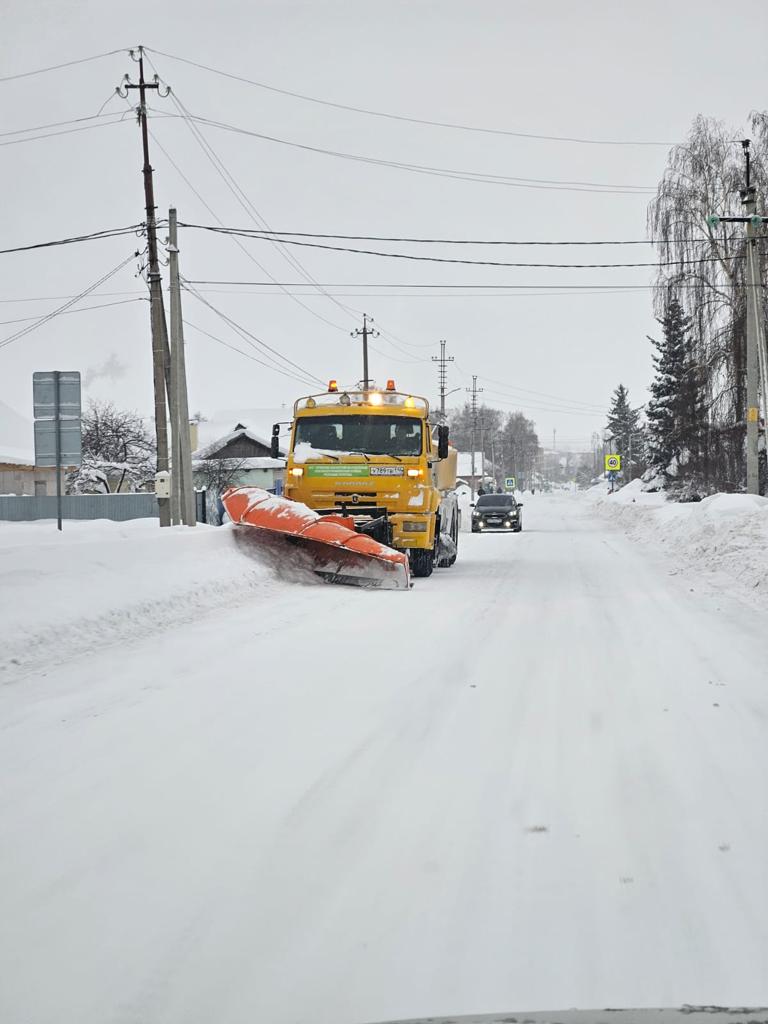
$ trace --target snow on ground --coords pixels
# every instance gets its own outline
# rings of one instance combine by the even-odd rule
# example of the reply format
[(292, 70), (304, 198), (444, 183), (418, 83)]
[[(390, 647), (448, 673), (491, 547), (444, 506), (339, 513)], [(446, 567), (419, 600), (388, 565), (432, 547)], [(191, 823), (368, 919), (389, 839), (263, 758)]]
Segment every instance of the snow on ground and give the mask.
[[(0, 1020), (42, 1024), (347, 1024), (430, 1015), (565, 1007), (768, 1003), (768, 767), (765, 615), (722, 591), (714, 595), (668, 572), (664, 562), (576, 496), (527, 496), (522, 534), (461, 535), (458, 563), (403, 593), (292, 585), (257, 570), (222, 530), (152, 532), (151, 524), (73, 524), (62, 542), (39, 525), (1, 529), (2, 604), (23, 624), (98, 619), (99, 607), (131, 613), (147, 595), (156, 612), (122, 634), (119, 613), (96, 645), (37, 647), (35, 665), (13, 666), (0, 687)], [(210, 575), (227, 600), (188, 603)]]
[(587, 492), (586, 497), (598, 511), (614, 520), (637, 542), (662, 548), (671, 568), (689, 574), (707, 572), (714, 586), (729, 586), (729, 581), (736, 581), (744, 597), (768, 603), (768, 498), (744, 494), (716, 494), (696, 503), (668, 502), (662, 492), (643, 493), (641, 481), (636, 480), (609, 496), (605, 484), (596, 485)]
[[(86, 653), (95, 647), (134, 640), (196, 618), (254, 590), (273, 587), (267, 570), (246, 556), (233, 544), (232, 527), (216, 528), (199, 524), (193, 531), (179, 527), (160, 530), (156, 519), (143, 519), (126, 522), (96, 521), (65, 521), (61, 534), (52, 520), (27, 523), (0, 522), (0, 595), (4, 596), (0, 628), (0, 681), (21, 665), (27, 671), (49, 659), (52, 648), (63, 658)], [(232, 579), (238, 579), (238, 594), (233, 594)]]

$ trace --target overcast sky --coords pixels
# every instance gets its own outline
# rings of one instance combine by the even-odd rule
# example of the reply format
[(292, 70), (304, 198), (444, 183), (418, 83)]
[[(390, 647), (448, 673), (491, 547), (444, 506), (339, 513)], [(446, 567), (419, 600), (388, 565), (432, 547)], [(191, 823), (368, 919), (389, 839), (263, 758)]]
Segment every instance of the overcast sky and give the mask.
[[(721, 118), (744, 136), (750, 110), (768, 107), (765, 42), (768, 37), (768, 2), (751, 0), (726, 8), (712, 0), (605, 2), (303, 0), (135, 3), (4, 0), (0, 67), (7, 76), (139, 44), (309, 97), (416, 118), (540, 135), (667, 144), (683, 140), (698, 113)], [(423, 263), (290, 247), (295, 266), (271, 242), (247, 241), (244, 253), (231, 238), (185, 229), (181, 237), (181, 272), (192, 281), (268, 282), (269, 287), (199, 284), (205, 299), (313, 376), (352, 383), (362, 376), (359, 342), (349, 337), (364, 309), (382, 330), (370, 363), (378, 383), (394, 376), (401, 388), (436, 397), (436, 369), (430, 360), (444, 337), (454, 358), (448, 386), (464, 389), (478, 373), (488, 404), (521, 409), (536, 422), (542, 443), (586, 447), (616, 384), (625, 383), (635, 404), (645, 402), (651, 367), (647, 334), (655, 329), (648, 289), (596, 294), (564, 286), (648, 285), (649, 269), (520, 269)], [(151, 129), (190, 184), (153, 142), (154, 188), (161, 217), (173, 203), (184, 221), (252, 228), (257, 216), (279, 231), (477, 239), (645, 239), (647, 192), (596, 192), (461, 180), (344, 159), (202, 125), (203, 136), (242, 191), (239, 202), (182, 118), (155, 117)], [(197, 115), (294, 143), (375, 159), (518, 178), (654, 188), (664, 168), (668, 145), (596, 145), (457, 130), (365, 115), (293, 98), (151, 53), (152, 62), (184, 108)], [(133, 224), (143, 220), (140, 138), (134, 119), (1, 148), (2, 248)], [(137, 300), (89, 312), (65, 314), (0, 350), (0, 399), (31, 418), (31, 373), (41, 369), (80, 369), (88, 381), (86, 394), (151, 413), (152, 393), (149, 311), (134, 260), (80, 305)], [(214, 313), (186, 294), (184, 316), (220, 340), (187, 329), (190, 408), (209, 415), (226, 408), (280, 406), (310, 389), (221, 344), (264, 359)], [(125, 237), (2, 257), (0, 341), (25, 325), (8, 321), (43, 315), (89, 286), (131, 254), (141, 240)], [(62, 121), (129, 108), (111, 93), (124, 74), (138, 71), (125, 52), (68, 68), (1, 83), (4, 133)], [(520, 262), (643, 262), (653, 258), (651, 247), (496, 247), (330, 242), (425, 255)], [(269, 282), (299, 283), (303, 269), (333, 297), (305, 288), (298, 303)], [(171, 98), (152, 98), (151, 106), (165, 114), (179, 114)], [(517, 286), (491, 292), (467, 286)], [(463, 287), (415, 290), (413, 284)]]

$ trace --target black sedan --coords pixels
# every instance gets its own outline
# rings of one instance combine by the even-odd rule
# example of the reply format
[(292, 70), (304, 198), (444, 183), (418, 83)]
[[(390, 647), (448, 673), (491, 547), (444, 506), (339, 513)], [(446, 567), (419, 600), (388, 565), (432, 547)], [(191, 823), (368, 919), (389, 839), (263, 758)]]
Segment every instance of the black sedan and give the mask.
[(522, 531), (522, 503), (517, 502), (513, 494), (486, 494), (480, 496), (472, 507), (472, 532), (476, 533), (491, 530), (518, 532)]

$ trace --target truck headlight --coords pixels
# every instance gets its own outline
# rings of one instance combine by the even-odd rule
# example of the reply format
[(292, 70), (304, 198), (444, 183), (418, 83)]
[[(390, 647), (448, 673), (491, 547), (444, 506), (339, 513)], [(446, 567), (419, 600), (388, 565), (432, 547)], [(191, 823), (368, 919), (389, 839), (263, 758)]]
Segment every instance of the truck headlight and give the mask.
[(426, 532), (428, 527), (427, 522), (421, 521), (409, 521), (407, 520), (402, 522), (402, 528), (404, 532)]

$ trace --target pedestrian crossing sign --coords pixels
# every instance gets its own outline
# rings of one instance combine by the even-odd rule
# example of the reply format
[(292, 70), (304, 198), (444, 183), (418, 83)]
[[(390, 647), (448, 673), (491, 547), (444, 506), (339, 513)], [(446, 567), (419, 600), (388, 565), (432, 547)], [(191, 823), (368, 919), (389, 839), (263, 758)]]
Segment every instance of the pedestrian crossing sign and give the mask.
[(516, 478), (513, 476), (505, 478), (505, 490), (514, 490), (516, 487)]
[(605, 463), (605, 472), (615, 472), (621, 470), (621, 456), (617, 454), (607, 454), (604, 459)]

